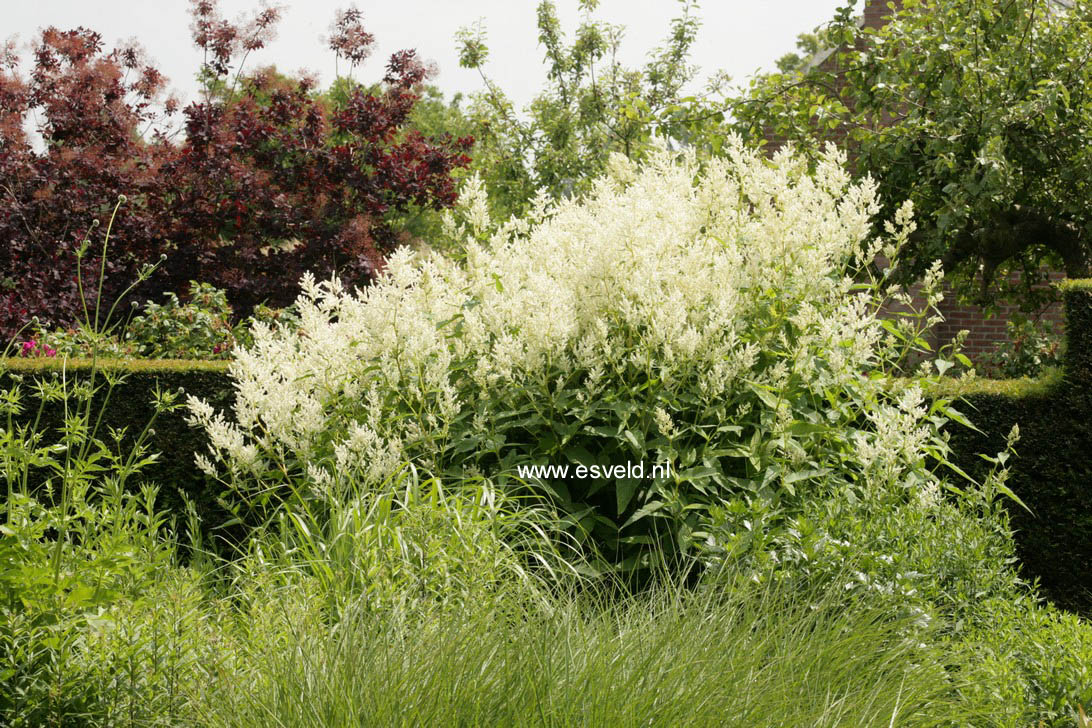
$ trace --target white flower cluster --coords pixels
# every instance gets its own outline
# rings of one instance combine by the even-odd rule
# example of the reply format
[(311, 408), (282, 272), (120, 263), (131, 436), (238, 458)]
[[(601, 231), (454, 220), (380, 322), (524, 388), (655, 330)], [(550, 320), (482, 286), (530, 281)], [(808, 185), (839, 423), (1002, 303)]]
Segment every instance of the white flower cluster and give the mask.
[[(701, 165), (691, 156), (660, 150), (639, 167), (617, 156), (586, 199), (539, 205), (532, 219), (490, 227), (479, 189), (464, 203), (472, 213), (464, 262), (398, 250), (377, 285), (355, 292), (307, 277), (300, 300), (301, 332), (276, 332), (258, 325), (251, 349), (239, 352), (230, 369), (237, 391), (233, 423), (199, 402), (191, 402), (192, 420), (208, 429), (215, 458), (237, 473), (264, 467), (267, 458), (309, 462), (310, 477), (322, 480), (345, 474), (377, 482), (411, 457), (425, 463), (457, 417), (485, 430), (489, 420), (466, 395), (550, 377), (578, 375), (592, 398), (621, 364), (645, 367), (668, 389), (682, 382), (696, 382), (704, 398), (724, 397), (743, 383), (776, 393), (801, 380), (815, 393), (860, 382), (886, 340), (871, 290), (862, 289), (853, 261), (871, 260), (886, 244), (871, 237), (878, 206), (873, 182), (852, 183), (839, 153), (831, 148), (813, 172), (787, 151), (767, 160), (735, 140), (723, 157)], [(875, 474), (892, 478), (896, 464), (915, 457), (922, 408), (908, 400), (868, 412), (875, 434), (858, 442), (862, 465)], [(660, 410), (655, 421), (665, 434), (674, 430), (671, 414)], [(904, 210), (891, 232), (898, 238), (912, 222)], [(780, 315), (786, 316), (794, 333), (763, 324)], [(787, 414), (775, 412), (774, 420), (789, 426)], [(775, 365), (764, 353), (779, 352)]]

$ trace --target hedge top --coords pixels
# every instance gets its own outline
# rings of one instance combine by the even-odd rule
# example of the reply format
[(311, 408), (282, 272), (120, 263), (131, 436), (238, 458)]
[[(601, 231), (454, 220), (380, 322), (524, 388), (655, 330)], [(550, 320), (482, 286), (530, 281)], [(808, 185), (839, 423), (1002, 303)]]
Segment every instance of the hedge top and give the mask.
[(37, 373), (62, 370), (75, 371), (88, 371), (95, 367), (105, 370), (117, 370), (122, 369), (133, 372), (156, 373), (166, 373), (191, 371), (226, 372), (231, 362), (220, 360), (157, 359), (104, 359), (94, 360), (86, 358), (23, 358), (9, 357), (0, 359), (0, 370), (21, 373)]
[(1064, 293), (1071, 291), (1092, 291), (1092, 279), (1066, 279), (1061, 281), (1057, 284), (1059, 289)]

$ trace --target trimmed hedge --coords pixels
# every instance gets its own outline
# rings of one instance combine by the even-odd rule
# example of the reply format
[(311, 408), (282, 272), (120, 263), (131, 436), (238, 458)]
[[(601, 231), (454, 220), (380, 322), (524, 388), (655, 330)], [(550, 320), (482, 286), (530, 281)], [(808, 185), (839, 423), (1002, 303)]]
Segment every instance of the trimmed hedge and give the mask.
[(1014, 424), (1019, 425), (1020, 437), (1011, 465), (1010, 487), (1030, 509), (1031, 514), (1015, 504), (1008, 505), (1024, 576), (1039, 579), (1044, 594), (1058, 605), (1085, 614), (1092, 614), (1092, 281), (1082, 280), (1063, 283), (1067, 337), (1064, 369), (1037, 380), (977, 381), (968, 385), (952, 382), (935, 393), (939, 395), (958, 395), (964, 402), (962, 408), (981, 433), (953, 424), (949, 427), (956, 463), (976, 477), (983, 477), (990, 466), (978, 454), (993, 454), (1004, 450), (1006, 437)]
[[(229, 408), (233, 403), (233, 389), (226, 373), (227, 362), (179, 360), (99, 360), (100, 370), (120, 370), (126, 373), (125, 380), (115, 386), (104, 414), (99, 436), (105, 437), (109, 427), (127, 427), (131, 437), (140, 432), (153, 416), (152, 394), (157, 386), (163, 391), (178, 390), (203, 398), (218, 408)], [(181, 493), (194, 501), (206, 527), (214, 527), (229, 518), (227, 512), (216, 503), (221, 486), (195, 468), (193, 453), (207, 451), (207, 441), (203, 432), (186, 425), (184, 410), (160, 414), (148, 442), (152, 450), (160, 453), (159, 461), (143, 470), (141, 480), (154, 482), (160, 486), (158, 503), (171, 513), (183, 514)], [(0, 360), (0, 390), (12, 386), (12, 376), (25, 378), (61, 376), (62, 370), (69, 380), (87, 379), (92, 365), (89, 360), (71, 359), (64, 363), (55, 359), (28, 359), (11, 358)], [(48, 433), (49, 441), (57, 441), (63, 420), (63, 403), (53, 402), (45, 404), (38, 429)], [(36, 413), (39, 404), (30, 387), (24, 385), (24, 421), (29, 421)], [(94, 412), (101, 410), (100, 394)], [(102, 384), (101, 373), (97, 381)]]

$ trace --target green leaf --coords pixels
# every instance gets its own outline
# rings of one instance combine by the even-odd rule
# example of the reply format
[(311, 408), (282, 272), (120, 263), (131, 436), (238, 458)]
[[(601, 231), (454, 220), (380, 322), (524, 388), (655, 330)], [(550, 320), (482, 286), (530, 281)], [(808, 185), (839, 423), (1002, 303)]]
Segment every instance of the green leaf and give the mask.
[(1034, 515), (1030, 508), (1008, 487), (1002, 483), (994, 485), (998, 491), (1019, 505), (1030, 514)]
[(595, 426), (586, 425), (583, 429), (587, 432), (607, 438), (619, 438), (619, 430), (617, 427)]
[(690, 467), (680, 472), (676, 476), (677, 480), (684, 481), (706, 480), (710, 478), (721, 474), (721, 469), (704, 465)]
[(663, 501), (656, 500), (647, 503), (631, 515), (622, 526), (623, 529), (632, 524), (662, 509), (665, 505)]
[(786, 476), (782, 480), (783, 484), (792, 484), (804, 480), (821, 477), (831, 472), (831, 468), (820, 468), (818, 469), (807, 469), (793, 472)]
[(640, 481), (636, 478), (627, 478), (616, 478), (616, 494), (617, 514), (620, 516), (630, 504), (635, 494)]
[(798, 421), (792, 423), (788, 429), (789, 433), (797, 437), (818, 433), (827, 432), (831, 429), (828, 425), (811, 423), (809, 422)]
[(772, 388), (765, 385), (759, 385), (754, 383), (748, 382), (749, 387), (768, 408), (773, 409), (777, 409), (779, 402), (779, 398)]
[(578, 446), (565, 448), (565, 458), (571, 463), (589, 466), (597, 463), (596, 459), (585, 448)]
[(457, 441), (451, 449), (453, 453), (462, 454), (476, 449), (481, 444), (481, 437), (475, 436), (469, 436)]
[(981, 432), (981, 430), (977, 427), (964, 415), (953, 407), (949, 406), (942, 409), (941, 413), (949, 419), (974, 431)]

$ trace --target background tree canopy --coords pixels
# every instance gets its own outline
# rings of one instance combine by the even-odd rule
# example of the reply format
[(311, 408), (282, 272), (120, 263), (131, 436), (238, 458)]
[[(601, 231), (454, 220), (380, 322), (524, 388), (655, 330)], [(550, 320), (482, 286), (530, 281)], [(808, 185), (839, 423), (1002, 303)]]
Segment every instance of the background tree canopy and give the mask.
[[(545, 52), (546, 85), (522, 114), (485, 72), (489, 52), (485, 30), (480, 24), (461, 29), (457, 35), (461, 66), (481, 71), (485, 90), (474, 97), (467, 113), (473, 121), (471, 131), (477, 141), (472, 168), (483, 178), (496, 218), (523, 213), (539, 189), (557, 197), (585, 192), (594, 178), (603, 172), (611, 152), (620, 152), (632, 159), (640, 159), (654, 136), (693, 141), (710, 120), (723, 121), (725, 75), (714, 73), (704, 94), (688, 95), (686, 89), (699, 70), (688, 60), (700, 26), (695, 0), (679, 0), (680, 13), (671, 23), (665, 43), (648, 54), (644, 68), (625, 68), (617, 58), (625, 28), (596, 19), (594, 14), (600, 0), (579, 0), (583, 19), (570, 40), (565, 37), (553, 0), (544, 0), (537, 5), (538, 39)], [(723, 137), (715, 137), (718, 148)]]
[[(820, 64), (782, 63), (782, 72), (757, 77), (733, 106), (734, 127), (750, 139), (784, 139), (812, 156), (828, 141), (847, 142), (859, 173), (871, 174), (879, 183), (887, 215), (906, 198), (914, 202), (920, 227), (913, 240), (913, 265), (903, 272), (913, 276), (939, 258), (961, 292), (985, 305), (1013, 299), (1031, 311), (1053, 294), (1034, 285), (1044, 280), (1046, 267), (1062, 268), (1069, 277), (1089, 275), (1092, 215), (1088, 204), (1092, 151), (1087, 142), (1092, 116), (1092, 27), (1092, 2), (1085, 0), (905, 0), (882, 29), (862, 27), (853, 16), (853, 4), (842, 8), (820, 35), (838, 49)], [(1012, 272), (1020, 272), (1019, 283), (1008, 280)]]

